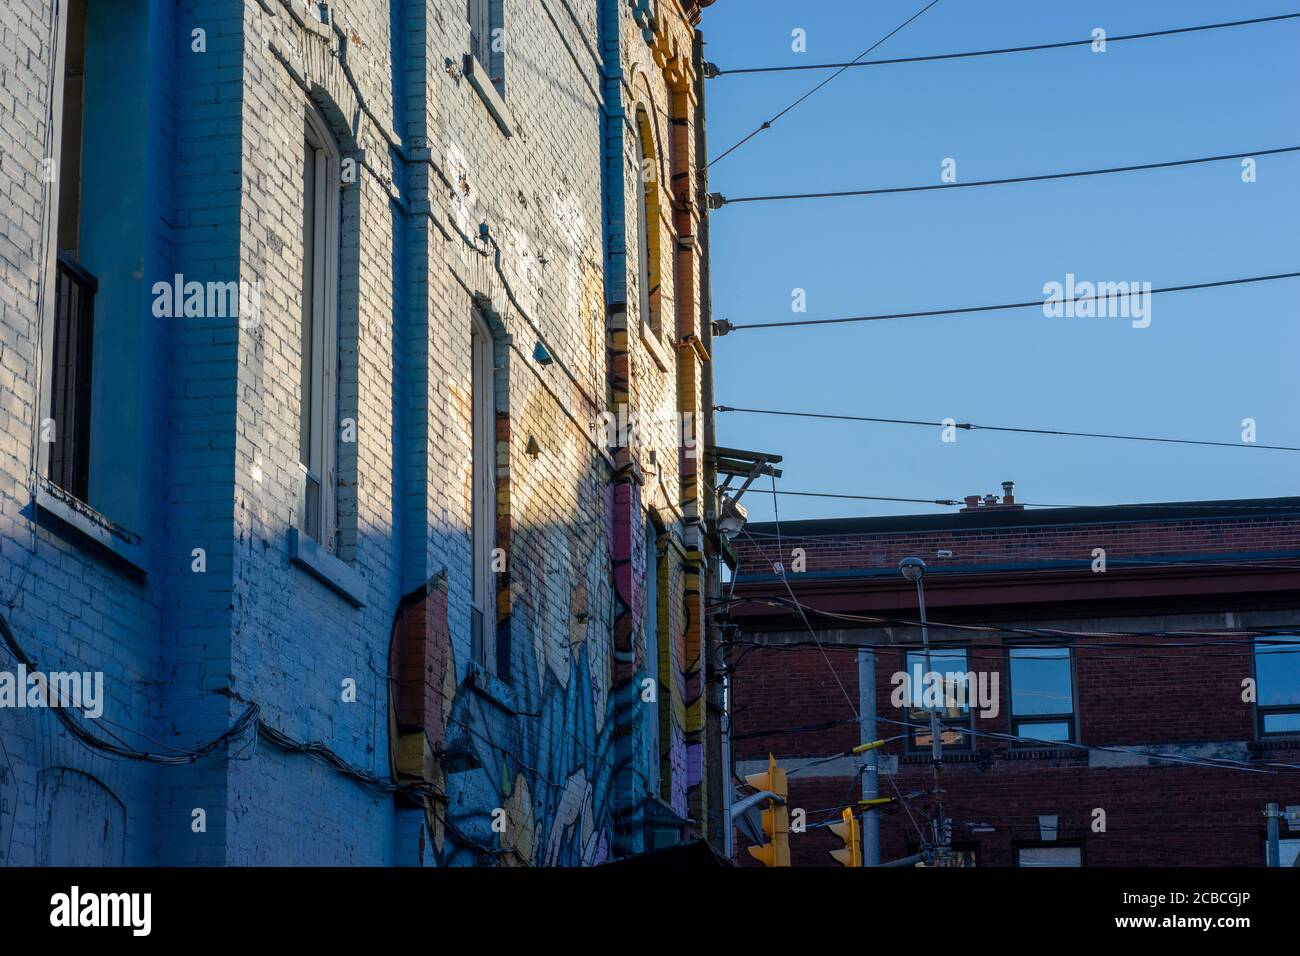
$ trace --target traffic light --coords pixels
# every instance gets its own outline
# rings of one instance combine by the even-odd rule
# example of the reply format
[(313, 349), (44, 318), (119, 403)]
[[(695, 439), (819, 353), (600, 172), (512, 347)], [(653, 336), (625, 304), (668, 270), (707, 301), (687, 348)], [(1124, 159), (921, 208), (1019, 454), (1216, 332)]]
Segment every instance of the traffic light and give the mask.
[(748, 785), (761, 792), (769, 792), (781, 798), (781, 804), (769, 798), (762, 814), (762, 831), (770, 842), (748, 848), (750, 855), (768, 867), (790, 867), (788, 810), (783, 801), (789, 794), (785, 771), (777, 766), (774, 756), (769, 753), (769, 766), (767, 772), (748, 775), (745, 779)]
[(848, 867), (862, 867), (862, 860), (859, 824), (852, 808), (847, 808), (842, 811), (842, 823), (829, 826), (832, 833), (841, 838), (845, 844), (843, 848), (831, 851), (831, 856), (842, 865)]

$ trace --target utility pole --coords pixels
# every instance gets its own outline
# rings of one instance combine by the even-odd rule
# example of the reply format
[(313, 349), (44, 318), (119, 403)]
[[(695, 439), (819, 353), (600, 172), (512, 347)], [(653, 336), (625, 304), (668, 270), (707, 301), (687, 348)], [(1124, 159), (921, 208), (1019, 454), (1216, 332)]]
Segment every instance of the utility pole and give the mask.
[[(943, 808), (941, 782), (942, 748), (938, 707), (926, 707), (930, 719), (932, 770), (936, 812), (932, 825), (934, 845), (938, 848), (946, 848), (950, 842), (950, 832)], [(924, 561), (918, 557), (910, 557), (902, 560), (899, 565), (900, 572), (907, 580), (915, 583), (917, 590), (925, 669), (924, 680), (929, 681), (933, 672), (931, 662), (923, 580), (926, 568)]]
[[(861, 769), (861, 792), (864, 805), (861, 811), (862, 865), (868, 867), (880, 866), (880, 843), (879, 816), (873, 809), (874, 804), (867, 802), (875, 800), (879, 795), (879, 762), (876, 748), (865, 750), (865, 762)], [(859, 647), (857, 654), (859, 697), (859, 715), (861, 743), (865, 745), (877, 739), (875, 649)]]

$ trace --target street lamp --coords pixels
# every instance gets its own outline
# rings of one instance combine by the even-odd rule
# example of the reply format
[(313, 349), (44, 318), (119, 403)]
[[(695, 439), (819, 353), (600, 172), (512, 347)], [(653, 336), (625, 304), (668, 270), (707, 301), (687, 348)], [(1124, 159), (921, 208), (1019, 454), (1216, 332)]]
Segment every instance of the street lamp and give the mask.
[(738, 499), (722, 494), (720, 512), (717, 522), (718, 531), (728, 538), (732, 538), (741, 532), (747, 523), (747, 510), (739, 503)]
[[(926, 569), (925, 561), (918, 557), (908, 557), (899, 562), (899, 570), (905, 579), (916, 584), (920, 617), (925, 669), (924, 681), (931, 681), (932, 671), (923, 579)], [(932, 766), (936, 801), (938, 826), (947, 832), (943, 815), (940, 785), (940, 767), (942, 760), (939, 711), (937, 707), (926, 707), (930, 718)], [(936, 833), (939, 844), (947, 844), (941, 833)]]

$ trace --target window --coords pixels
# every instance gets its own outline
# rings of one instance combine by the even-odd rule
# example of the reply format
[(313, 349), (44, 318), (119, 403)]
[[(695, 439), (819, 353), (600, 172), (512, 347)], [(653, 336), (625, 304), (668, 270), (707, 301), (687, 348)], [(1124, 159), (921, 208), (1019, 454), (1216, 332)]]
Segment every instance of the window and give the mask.
[(67, 9), (63, 75), (61, 135), (58, 162), (54, 169), (58, 193), (57, 252), (52, 339), (49, 419), (43, 439), (49, 442), (46, 474), (50, 481), (83, 502), (89, 500), (89, 480), (92, 362), (94, 343), (94, 303), (99, 281), (79, 263), (81, 214), (81, 164), (84, 118), (84, 78), (87, 35), (86, 0), (72, 0)]
[[(1300, 838), (1284, 838), (1279, 840), (1280, 856), (1280, 867), (1300, 867)], [(1267, 864), (1267, 842), (1265, 848), (1265, 860)]]
[(1054, 845), (1050, 846), (1022, 846), (1017, 849), (1017, 867), (1083, 867), (1082, 847), (1077, 845)]
[(482, 67), (486, 68), (498, 93), (504, 94), (504, 41), (503, 12), (501, 0), (467, 0), (467, 15), (470, 28), (470, 52)]
[(472, 315), (471, 341), (472, 381), (472, 517), (471, 525), (472, 569), (471, 619), (473, 656), (477, 664), (495, 674), (504, 676), (498, 665), (496, 593), (494, 573), (494, 552), (496, 545), (497, 504), (496, 487), (496, 404), (493, 336), (485, 320), (476, 310)]
[(657, 209), (657, 164), (651, 141), (649, 122), (644, 110), (638, 110), (637, 117), (638, 170), (637, 207), (637, 256), (640, 320), (645, 331), (658, 332), (659, 269), (657, 259), (659, 251)]
[(1300, 735), (1300, 638), (1283, 638), (1272, 637), (1256, 639), (1255, 652), (1257, 730), (1260, 736), (1289, 735)]
[(331, 553), (337, 550), (337, 459), (338, 273), (340, 205), (339, 154), (324, 122), (314, 109), (308, 106), (303, 150), (303, 226), (300, 428), (300, 461), (302, 484), (300, 498), (300, 529)]
[(1074, 715), (1071, 653), (1069, 646), (1021, 647), (1009, 649), (1011, 734), (1035, 741), (1072, 741), (1074, 737)]
[(931, 748), (930, 712), (926, 707), (926, 693), (939, 694), (940, 728), (940, 741), (943, 748), (952, 750), (971, 749), (973, 738), (970, 732), (972, 721), (971, 698), (976, 689), (970, 682), (967, 664), (967, 651), (963, 648), (930, 650), (930, 669), (943, 684), (937, 686), (927, 677), (924, 651), (910, 651), (906, 654), (907, 696), (909, 723), (925, 725), (909, 729), (908, 749), (929, 752)]
[(667, 706), (663, 703), (659, 680), (658, 600), (658, 582), (657, 529), (647, 516), (645, 528), (645, 566), (646, 616), (644, 625), (645, 641), (645, 675), (652, 683), (655, 695), (654, 702), (646, 706), (649, 759), (647, 788), (651, 794), (659, 795), (661, 778), (660, 761), (661, 750), (659, 736), (661, 706)]

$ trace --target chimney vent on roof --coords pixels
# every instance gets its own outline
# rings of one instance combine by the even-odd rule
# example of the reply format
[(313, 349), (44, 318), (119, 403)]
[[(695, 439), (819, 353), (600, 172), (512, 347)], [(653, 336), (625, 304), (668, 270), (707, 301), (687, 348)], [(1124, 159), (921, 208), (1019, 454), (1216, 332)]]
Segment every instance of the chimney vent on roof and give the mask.
[(960, 513), (982, 512), (990, 509), (999, 510), (1023, 510), (1024, 506), (1016, 503), (1014, 495), (1014, 482), (1005, 480), (1002, 484), (1003, 496), (1000, 501), (995, 494), (988, 494), (982, 497), (978, 495), (968, 495), (964, 497), (965, 506), (960, 509)]

